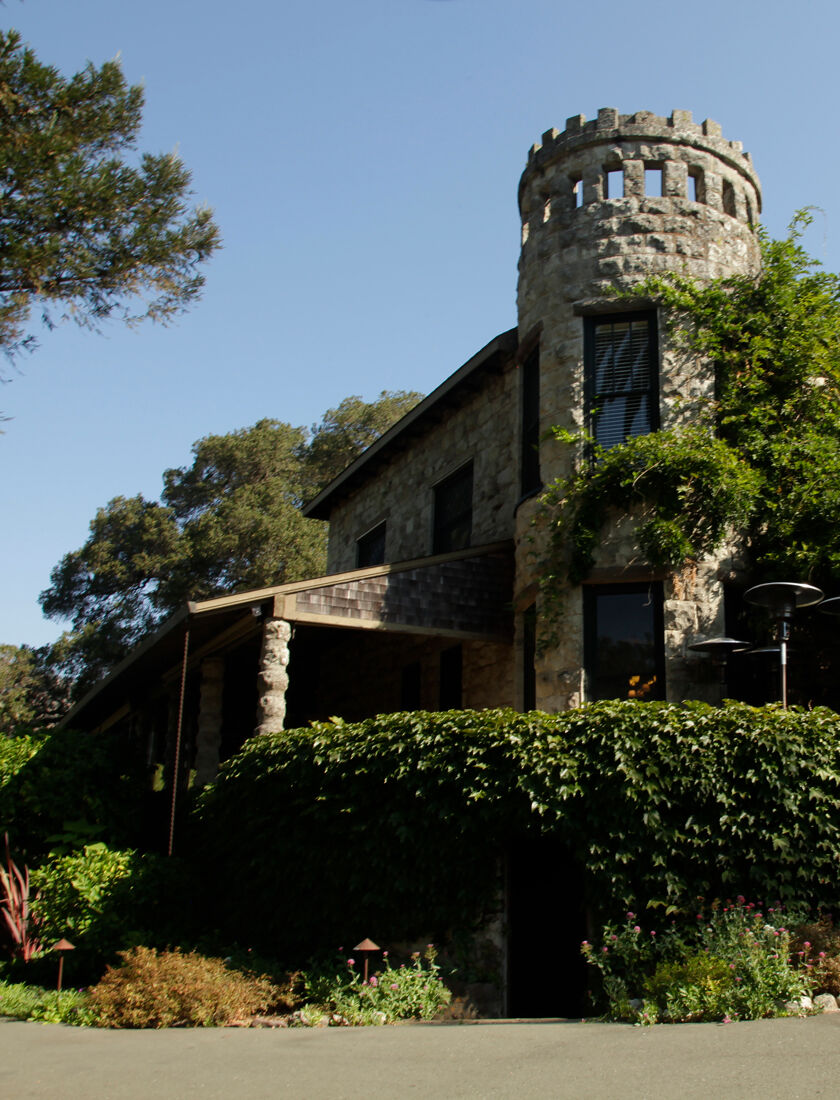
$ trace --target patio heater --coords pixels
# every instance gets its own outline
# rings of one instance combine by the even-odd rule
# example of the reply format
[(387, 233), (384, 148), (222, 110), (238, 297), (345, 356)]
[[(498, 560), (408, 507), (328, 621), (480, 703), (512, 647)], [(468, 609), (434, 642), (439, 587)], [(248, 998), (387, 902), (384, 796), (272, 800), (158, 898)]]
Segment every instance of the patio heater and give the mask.
[(715, 637), (691, 644), (688, 648), (693, 651), (708, 654), (719, 671), (719, 681), (721, 697), (721, 704), (727, 693), (727, 679), (726, 674), (728, 657), (733, 653), (747, 651), (752, 643), (727, 637)]
[(787, 709), (787, 660), (791, 626), (794, 613), (799, 609), (817, 605), (823, 600), (823, 592), (818, 588), (809, 584), (793, 582), (772, 582), (751, 587), (743, 596), (748, 603), (766, 609), (777, 622), (779, 648), (781, 701), (784, 709)]

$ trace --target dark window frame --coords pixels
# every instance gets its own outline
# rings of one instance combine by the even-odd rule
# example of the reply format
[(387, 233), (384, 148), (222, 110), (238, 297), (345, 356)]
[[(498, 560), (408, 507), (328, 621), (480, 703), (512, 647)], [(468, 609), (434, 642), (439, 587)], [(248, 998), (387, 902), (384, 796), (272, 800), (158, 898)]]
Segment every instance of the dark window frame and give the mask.
[[(596, 314), (584, 316), (584, 392), (585, 420), (589, 437), (607, 449), (629, 438), (658, 430), (660, 426), (659, 386), (659, 356), (656, 311), (637, 311), (613, 314)], [(615, 386), (613, 393), (598, 384), (598, 365), (596, 357), (598, 330), (611, 326), (641, 323), (647, 324), (647, 380), (645, 385), (634, 385), (621, 389)], [(605, 442), (600, 439), (598, 422), (604, 411), (604, 403), (612, 398), (628, 400), (631, 414), (624, 413), (631, 425), (642, 410), (643, 400), (647, 400), (647, 413), (642, 430), (626, 432), (620, 439), (615, 434)]]
[(529, 354), (520, 367), (521, 376), (520, 395), (520, 491), (522, 499), (542, 489), (539, 448), (540, 438), (540, 352), (538, 344)]
[(356, 568), (366, 568), (384, 564), (386, 559), (385, 555), (387, 534), (386, 527), (386, 521), (381, 521), (356, 539)]
[[(467, 548), (472, 545), (472, 535), (474, 475), (473, 461), (469, 460), (448, 476), (433, 486), (432, 549), (433, 554), (444, 553)], [(467, 506), (462, 504), (459, 508), (457, 499), (468, 482), (469, 488), (469, 501)]]
[[(627, 693), (621, 696), (601, 694), (596, 686), (599, 679), (598, 656), (598, 598), (620, 595), (643, 595), (650, 601), (653, 659), (651, 663), (656, 677), (654, 688), (637, 697), (652, 700), (663, 700), (666, 694), (665, 638), (664, 627), (664, 590), (662, 581), (647, 581), (638, 583), (624, 583), (583, 585), (584, 667), (585, 697), (588, 702), (611, 698), (631, 698), (630, 690), (635, 688), (628, 680)], [(644, 682), (640, 682), (639, 689), (644, 689)]]

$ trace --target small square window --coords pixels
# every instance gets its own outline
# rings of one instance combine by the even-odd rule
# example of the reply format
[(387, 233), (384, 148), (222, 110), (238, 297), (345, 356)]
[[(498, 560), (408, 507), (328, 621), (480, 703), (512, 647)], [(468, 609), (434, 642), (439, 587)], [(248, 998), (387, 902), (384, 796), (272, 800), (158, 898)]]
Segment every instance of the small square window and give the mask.
[(434, 492), (433, 553), (444, 553), (469, 547), (471, 543), (472, 527), (473, 466), (471, 461), (435, 487)]
[(605, 171), (605, 190), (604, 199), (615, 199), (624, 197), (624, 177), (622, 169), (610, 169)]

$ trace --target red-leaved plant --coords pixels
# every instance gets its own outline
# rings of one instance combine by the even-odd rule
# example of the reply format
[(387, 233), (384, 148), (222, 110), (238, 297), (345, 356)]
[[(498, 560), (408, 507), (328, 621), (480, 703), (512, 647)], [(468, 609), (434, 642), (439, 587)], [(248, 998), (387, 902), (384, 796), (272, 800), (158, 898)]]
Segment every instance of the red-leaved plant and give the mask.
[(8, 833), (5, 833), (5, 844), (6, 866), (0, 865), (0, 909), (13, 940), (12, 953), (29, 962), (41, 949), (41, 943), (32, 933), (37, 924), (29, 909), (30, 893), (29, 872), (26, 866), (21, 871), (11, 858)]

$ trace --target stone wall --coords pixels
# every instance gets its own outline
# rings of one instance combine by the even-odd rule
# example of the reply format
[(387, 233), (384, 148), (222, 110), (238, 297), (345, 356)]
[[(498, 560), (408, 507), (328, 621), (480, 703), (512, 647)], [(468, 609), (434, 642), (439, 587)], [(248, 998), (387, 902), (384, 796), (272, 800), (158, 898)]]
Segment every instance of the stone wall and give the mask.
[[(408, 665), (419, 665), (420, 677), (419, 709), (434, 710), (439, 709), (440, 658), (443, 650), (460, 643), (462, 649), (462, 702), (464, 707), (479, 709), (514, 704), (512, 647), (508, 644), (472, 641), (375, 631), (333, 631), (329, 641), (324, 638), (318, 648), (317, 691), (313, 692), (313, 717), (322, 718), (337, 715), (351, 721), (402, 709), (402, 672)], [(288, 673), (293, 682), (296, 675), (296, 644), (293, 640)]]
[[(702, 280), (758, 270), (760, 253), (754, 227), (762, 205), (759, 184), (749, 156), (738, 143), (725, 140), (716, 122), (693, 123), (689, 112), (675, 111), (667, 119), (644, 111), (628, 116), (606, 108), (588, 123), (581, 115), (568, 119), (565, 132), (550, 131), (532, 149), (520, 186), (522, 241), (518, 295), (520, 341), (532, 340), (539, 333), (541, 382), (541, 434), (555, 424), (576, 433), (584, 429), (584, 316), (644, 309), (645, 301), (617, 300), (615, 291), (630, 290), (649, 275), (674, 272)], [(730, 568), (728, 550), (699, 565), (690, 592), (674, 578), (665, 579), (665, 621), (668, 697), (695, 694), (688, 643), (723, 631), (722, 582)], [(581, 589), (570, 588), (562, 594), (562, 618), (555, 623), (556, 643), (546, 646), (538, 663), (537, 705), (552, 711), (582, 702), (583, 626)], [(660, 362), (660, 419), (663, 430), (690, 422), (706, 407), (714, 391), (714, 366), (682, 350), (660, 315), (658, 322)], [(628, 567), (642, 566), (631, 520), (607, 524), (597, 562), (601, 582), (628, 580)], [(527, 501), (517, 512), (517, 604), (537, 584), (542, 546), (530, 543), (536, 503)], [(567, 476), (583, 457), (583, 450), (548, 439), (541, 444), (540, 463), (544, 482)], [(662, 194), (646, 194), (646, 171), (658, 173)]]
[(473, 527), (471, 544), (477, 546), (512, 537), (518, 481), (516, 442), (518, 418), (518, 374), (512, 361), (507, 363), (502, 373), (483, 377), (483, 384), (450, 413), (434, 423), (344, 499), (336, 503), (331, 511), (327, 569), (330, 574), (356, 568), (356, 539), (380, 523), (386, 522), (385, 562), (405, 561), (432, 553), (433, 487), (468, 461), (473, 460)]

